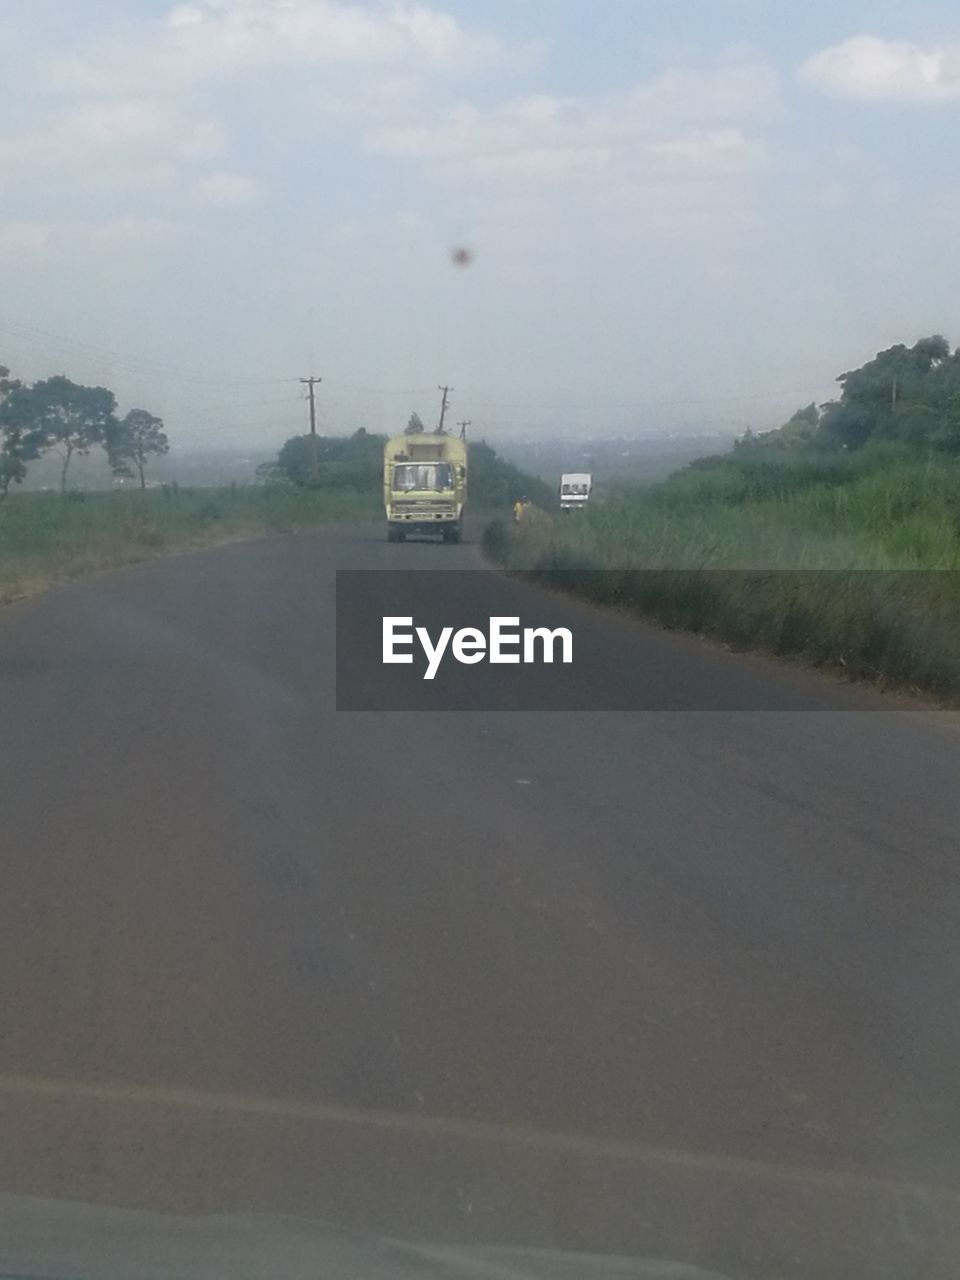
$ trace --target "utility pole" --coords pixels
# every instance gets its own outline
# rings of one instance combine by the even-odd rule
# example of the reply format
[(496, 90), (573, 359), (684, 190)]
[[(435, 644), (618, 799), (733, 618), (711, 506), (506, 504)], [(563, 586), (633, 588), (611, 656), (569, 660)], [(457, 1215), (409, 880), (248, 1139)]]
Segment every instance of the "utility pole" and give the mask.
[(891, 409), (895, 412), (897, 405), (899, 387), (898, 384), (898, 378), (894, 377), (893, 381)]
[(472, 421), (468, 420), (457, 423), (460, 429), (460, 439), (466, 442), (467, 434), (467, 429), (472, 425)]
[(308, 378), (300, 378), (300, 383), (308, 387), (309, 395), (310, 427), (310, 435), (312, 442), (312, 476), (315, 481), (319, 463), (319, 445), (317, 433), (315, 393), (315, 387), (322, 382), (322, 378), (312, 376)]
[(310, 432), (311, 436), (317, 436), (316, 423), (315, 386), (322, 383), (322, 378), (312, 376), (308, 378), (301, 378), (300, 383), (308, 387), (309, 391), (310, 425)]
[(443, 435), (445, 428), (445, 422), (446, 416), (449, 406), (449, 398), (450, 392), (455, 389), (448, 386), (442, 386), (438, 388), (443, 394), (441, 413), (439, 427), (439, 433)]

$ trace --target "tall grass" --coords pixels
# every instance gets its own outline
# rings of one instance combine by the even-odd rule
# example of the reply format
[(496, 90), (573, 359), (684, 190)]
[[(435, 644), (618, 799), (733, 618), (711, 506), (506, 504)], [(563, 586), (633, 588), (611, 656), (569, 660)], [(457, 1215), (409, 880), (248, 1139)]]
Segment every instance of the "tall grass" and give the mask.
[(960, 699), (960, 518), (960, 462), (879, 448), (857, 455), (737, 456), (694, 464), (659, 486), (619, 497), (572, 518), (538, 514), (520, 531), (497, 526), (488, 534), (488, 552), (507, 567), (543, 578), (593, 599), (629, 608), (668, 625), (717, 636), (739, 647), (760, 649), (842, 669), (859, 678), (925, 690), (949, 700)]
[(377, 497), (350, 491), (314, 491), (278, 486), (207, 489), (165, 489), (140, 492), (84, 493), (13, 493), (0, 506), (0, 599), (5, 601), (29, 594), (62, 579), (153, 557), (170, 551), (208, 546), (266, 534), (295, 531), (331, 521), (368, 518), (378, 510)]

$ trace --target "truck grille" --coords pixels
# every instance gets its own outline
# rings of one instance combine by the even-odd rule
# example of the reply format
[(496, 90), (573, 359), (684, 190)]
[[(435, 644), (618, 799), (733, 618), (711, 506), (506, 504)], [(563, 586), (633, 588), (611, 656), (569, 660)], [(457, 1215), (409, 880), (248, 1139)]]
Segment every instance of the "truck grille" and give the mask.
[(455, 504), (442, 500), (408, 500), (406, 501), (395, 501), (392, 505), (394, 511), (399, 514), (423, 514), (434, 515), (455, 513)]

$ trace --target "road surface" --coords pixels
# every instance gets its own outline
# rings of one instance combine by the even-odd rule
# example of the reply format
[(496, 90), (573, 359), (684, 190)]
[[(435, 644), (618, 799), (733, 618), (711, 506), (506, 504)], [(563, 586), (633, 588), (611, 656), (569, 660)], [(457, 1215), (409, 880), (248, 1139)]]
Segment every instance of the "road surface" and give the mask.
[[(191, 1213), (243, 1210), (298, 1215), (426, 1239), (633, 1253), (724, 1267), (729, 1275), (951, 1275), (960, 1255), (960, 738), (956, 719), (612, 617), (589, 615), (610, 646), (609, 680), (641, 667), (655, 681), (729, 681), (780, 712), (352, 714), (335, 712), (334, 579), (336, 568), (478, 568), (477, 546), (387, 545), (379, 528), (270, 539), (151, 563), (65, 586), (0, 612), (0, 776), (3, 780), (0, 946), (0, 1192)], [(551, 598), (550, 610), (583, 624), (586, 607)], [(533, 588), (502, 583), (505, 604)]]

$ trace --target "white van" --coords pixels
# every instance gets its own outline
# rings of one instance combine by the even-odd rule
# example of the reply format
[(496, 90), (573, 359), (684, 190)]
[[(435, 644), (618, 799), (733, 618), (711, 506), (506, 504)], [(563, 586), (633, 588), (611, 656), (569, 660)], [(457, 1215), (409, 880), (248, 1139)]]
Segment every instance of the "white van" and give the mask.
[(560, 497), (561, 510), (565, 512), (584, 508), (588, 504), (592, 490), (592, 475), (587, 473), (571, 473), (561, 476)]

